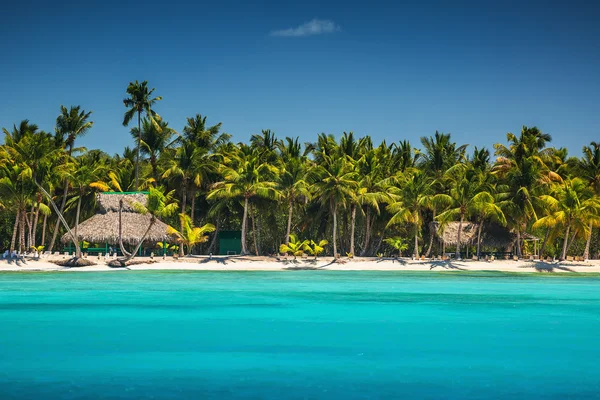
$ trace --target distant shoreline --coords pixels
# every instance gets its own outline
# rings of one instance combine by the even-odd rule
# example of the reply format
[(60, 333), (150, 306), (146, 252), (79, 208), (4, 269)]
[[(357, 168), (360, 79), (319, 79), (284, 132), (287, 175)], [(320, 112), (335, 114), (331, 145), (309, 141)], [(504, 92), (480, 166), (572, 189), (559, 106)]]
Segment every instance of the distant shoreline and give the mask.
[[(492, 262), (465, 260), (435, 261), (418, 261), (407, 258), (395, 259), (382, 259), (362, 257), (349, 260), (344, 258), (334, 263), (332, 257), (322, 257), (317, 260), (311, 259), (300, 259), (295, 260), (291, 257), (279, 260), (273, 257), (249, 256), (192, 256), (175, 260), (171, 257), (155, 257), (152, 263), (145, 263), (132, 265), (127, 268), (112, 268), (106, 265), (106, 260), (94, 257), (87, 258), (98, 264), (93, 266), (76, 268), (61, 267), (47, 260), (26, 259), (22, 261), (0, 260), (0, 272), (93, 271), (163, 270), (234, 271), (277, 271), (300, 270), (373, 271), (485, 271), (531, 273), (600, 273), (600, 260), (591, 260), (584, 262), (560, 262), (496, 260)], [(150, 257), (141, 257), (134, 260), (141, 261), (150, 261)]]

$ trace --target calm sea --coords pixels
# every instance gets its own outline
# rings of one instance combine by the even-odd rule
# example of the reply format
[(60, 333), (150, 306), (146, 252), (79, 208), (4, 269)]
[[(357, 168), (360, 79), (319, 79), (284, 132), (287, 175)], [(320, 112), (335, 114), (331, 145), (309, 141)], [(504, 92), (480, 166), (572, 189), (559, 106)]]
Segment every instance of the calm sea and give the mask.
[(516, 399), (572, 399), (600, 398), (600, 278), (596, 276), (510, 275), (495, 273), (451, 273), (294, 271), (286, 272), (194, 272), (0, 273), (0, 399), (151, 399)]

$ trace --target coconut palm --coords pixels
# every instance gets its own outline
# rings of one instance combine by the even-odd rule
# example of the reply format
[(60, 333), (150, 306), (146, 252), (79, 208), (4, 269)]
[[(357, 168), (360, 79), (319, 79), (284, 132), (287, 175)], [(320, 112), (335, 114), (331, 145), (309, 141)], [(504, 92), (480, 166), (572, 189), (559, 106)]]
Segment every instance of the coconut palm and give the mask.
[(278, 169), (269, 163), (261, 162), (260, 155), (247, 148), (243, 147), (226, 156), (228, 160), (227, 164), (223, 164), (220, 169), (223, 180), (215, 183), (207, 196), (207, 200), (218, 199), (243, 199), (243, 213), (241, 231), (241, 251), (244, 255), (248, 254), (246, 239), (249, 204), (250, 199), (255, 197), (276, 200), (280, 198), (281, 194), (277, 189), (277, 185), (275, 181)]
[(159, 115), (152, 109), (156, 102), (162, 100), (162, 96), (152, 97), (155, 88), (149, 89), (147, 80), (140, 83), (136, 80), (135, 82), (130, 82), (126, 90), (128, 97), (123, 100), (124, 105), (129, 109), (124, 113), (123, 126), (128, 126), (133, 117), (137, 114), (138, 120), (138, 134), (136, 146), (135, 177), (135, 190), (137, 191), (139, 187), (139, 161), (141, 142), (141, 135), (142, 131), (141, 124), (141, 116), (143, 112), (159, 132), (161, 128), (158, 123), (161, 119)]
[(567, 254), (570, 235), (574, 238), (579, 232), (585, 232), (587, 237), (590, 222), (597, 223), (600, 221), (600, 197), (595, 195), (586, 181), (578, 177), (565, 180), (563, 183), (555, 186), (553, 195), (541, 195), (540, 199), (546, 203), (554, 211), (550, 215), (539, 219), (533, 226), (546, 226), (548, 222), (557, 223), (562, 225), (565, 231), (561, 256), (561, 260), (565, 259)]
[[(175, 215), (178, 209), (178, 205), (174, 197), (174, 191), (166, 192), (161, 187), (155, 188), (150, 187), (148, 193), (146, 205), (138, 203), (132, 204), (136, 212), (144, 215), (148, 214), (151, 216), (149, 226), (135, 248), (133, 252), (129, 254), (125, 253), (125, 257), (118, 260), (121, 266), (125, 266), (127, 262), (133, 259), (144, 242), (148, 234), (158, 219), (164, 219)], [(119, 211), (119, 240), (122, 249), (121, 218), (122, 199)]]
[(549, 169), (545, 162), (552, 150), (544, 147), (551, 139), (550, 135), (542, 133), (539, 129), (523, 126), (520, 136), (511, 133), (507, 133), (508, 147), (501, 144), (495, 144), (497, 159), (492, 172), (509, 184), (505, 202), (506, 206), (504, 210), (505, 215), (509, 216), (511, 224), (517, 235), (517, 255), (521, 257), (521, 235), (530, 220), (538, 220), (536, 208), (544, 206), (539, 197), (551, 183), (563, 180), (559, 175)]
[(447, 210), (439, 214), (437, 218), (443, 228), (448, 222), (459, 221), (457, 235), (456, 258), (460, 258), (461, 254), (460, 250), (461, 242), (462, 228), (466, 218), (472, 217), (480, 219), (480, 224), (478, 232), (477, 256), (480, 257), (481, 226), (482, 228), (484, 218), (493, 218), (503, 225), (506, 224), (505, 216), (499, 206), (495, 203), (495, 199), (492, 193), (492, 187), (486, 181), (486, 175), (479, 173), (470, 167), (463, 164), (458, 164), (447, 171), (447, 176), (450, 183), (450, 189), (448, 194), (441, 194), (437, 196), (440, 198), (445, 198), (449, 207)]
[(281, 244), (279, 251), (280, 253), (284, 253), (293, 255), (295, 260), (297, 256), (304, 254), (303, 253), (309, 244), (308, 240), (300, 241), (295, 234), (290, 234), (290, 237), (288, 243)]
[(190, 217), (180, 212), (179, 217), (181, 221), (182, 230), (178, 231), (171, 227), (169, 227), (169, 234), (173, 235), (177, 238), (177, 242), (182, 246), (186, 246), (188, 254), (192, 251), (191, 250), (196, 244), (205, 243), (208, 239), (207, 233), (214, 232), (216, 228), (211, 224), (206, 224), (201, 227), (194, 227)]
[(396, 236), (397, 237), (386, 238), (384, 241), (385, 243), (394, 249), (398, 251), (398, 257), (402, 257), (402, 251), (404, 251), (408, 249), (408, 245), (402, 237)]
[[(576, 169), (578, 175), (588, 183), (590, 187), (594, 192), (596, 196), (600, 196), (600, 143), (595, 142), (591, 142), (589, 146), (583, 146), (583, 157), (577, 161), (575, 171)], [(591, 238), (594, 225), (593, 221), (590, 221), (589, 232), (587, 239), (583, 257), (587, 260), (589, 257)]]
[(317, 260), (319, 254), (320, 254), (325, 251), (325, 247), (328, 243), (329, 242), (324, 239), (318, 242), (318, 243), (312, 240), (311, 239), (310, 243), (305, 246), (304, 249), (306, 251), (310, 254), (315, 256), (315, 260)]
[(311, 187), (311, 191), (321, 204), (328, 207), (333, 217), (333, 256), (337, 257), (337, 216), (339, 208), (347, 208), (355, 199), (355, 192), (358, 186), (357, 177), (355, 170), (352, 164), (348, 162), (346, 158), (339, 157), (334, 159), (325, 154), (322, 154), (324, 163), (311, 170), (309, 176), (309, 181), (313, 182)]
[(135, 138), (140, 140), (140, 152), (143, 154), (148, 156), (152, 172), (153, 184), (155, 188), (159, 184), (158, 163), (159, 157), (165, 149), (169, 148), (173, 144), (172, 137), (175, 133), (173, 129), (169, 127), (167, 122), (162, 120), (152, 123), (149, 118), (143, 118), (141, 126), (141, 132), (139, 132), (137, 127), (131, 128), (131, 135)]
[(306, 155), (302, 153), (298, 137), (294, 138), (286, 137), (284, 142), (279, 142), (279, 159), (278, 190), (287, 202), (288, 208), (288, 216), (285, 243), (288, 244), (290, 240), (293, 208), (295, 202), (301, 199), (308, 199), (310, 196), (309, 185), (305, 178), (306, 175), (307, 161)]
[(389, 204), (386, 208), (389, 212), (393, 214), (387, 225), (388, 227), (399, 224), (407, 223), (413, 225), (414, 233), (414, 253), (417, 258), (419, 257), (418, 239), (421, 225), (423, 221), (422, 216), (423, 211), (431, 200), (433, 190), (431, 185), (432, 178), (417, 170), (399, 177), (400, 181), (398, 188), (391, 188), (391, 192), (396, 196), (396, 200)]

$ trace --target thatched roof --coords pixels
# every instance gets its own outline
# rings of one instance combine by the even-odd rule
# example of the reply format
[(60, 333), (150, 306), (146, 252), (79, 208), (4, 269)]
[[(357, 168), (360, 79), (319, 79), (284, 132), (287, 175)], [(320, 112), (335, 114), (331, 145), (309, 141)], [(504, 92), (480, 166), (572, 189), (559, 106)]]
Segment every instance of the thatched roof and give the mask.
[[(481, 241), (482, 246), (501, 248), (510, 247), (516, 239), (516, 234), (506, 228), (494, 223), (485, 223), (482, 230)], [(434, 229), (437, 236), (447, 245), (456, 245), (459, 222), (450, 222), (441, 228), (439, 223), (434, 223)], [(461, 245), (472, 244), (476, 244), (479, 224), (468, 222), (463, 222), (461, 237)]]
[[(459, 222), (451, 222), (442, 226), (438, 223), (434, 223), (435, 234), (447, 245), (457, 245)], [(461, 245), (464, 245), (472, 243), (477, 240), (477, 233), (478, 225), (470, 222), (463, 222), (462, 226), (461, 241)]]
[[(77, 236), (80, 241), (86, 241), (92, 243), (108, 243), (114, 245), (118, 244), (119, 215), (118, 213), (119, 201), (123, 198), (122, 226), (123, 242), (127, 244), (136, 245), (147, 230), (151, 220), (151, 215), (136, 213), (133, 204), (137, 202), (145, 206), (147, 202), (147, 196), (141, 192), (133, 194), (97, 194), (99, 213), (79, 224)], [(153, 243), (172, 240), (168, 232), (168, 225), (157, 219), (144, 242)], [(60, 239), (65, 243), (72, 241), (68, 233)]]

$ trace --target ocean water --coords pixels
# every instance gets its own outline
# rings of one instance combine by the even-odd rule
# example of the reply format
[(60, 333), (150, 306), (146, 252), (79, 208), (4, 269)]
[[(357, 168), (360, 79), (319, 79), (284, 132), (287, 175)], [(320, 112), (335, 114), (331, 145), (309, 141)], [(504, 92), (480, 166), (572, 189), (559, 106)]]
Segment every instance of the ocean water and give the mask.
[(194, 272), (0, 273), (0, 399), (392, 399), (516, 399), (587, 399), (600, 398), (600, 277), (592, 276), (525, 275), (492, 273), (450, 273), (293, 271), (285, 272)]

